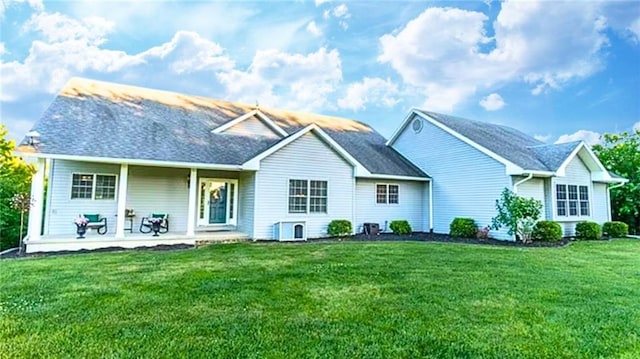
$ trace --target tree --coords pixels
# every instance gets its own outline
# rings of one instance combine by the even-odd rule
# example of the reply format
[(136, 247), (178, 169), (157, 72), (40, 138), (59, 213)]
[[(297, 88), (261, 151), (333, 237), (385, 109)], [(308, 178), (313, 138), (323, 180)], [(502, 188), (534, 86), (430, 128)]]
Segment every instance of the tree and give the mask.
[(508, 227), (508, 234), (512, 235), (516, 234), (522, 241), (526, 243), (530, 241), (534, 226), (540, 217), (542, 206), (542, 202), (533, 198), (524, 198), (517, 195), (505, 187), (500, 199), (496, 200), (496, 209), (498, 213), (496, 217), (492, 218), (492, 228), (498, 230), (503, 226)]
[(633, 133), (625, 132), (618, 134), (606, 134), (602, 135), (603, 145), (593, 145), (593, 150), (603, 164), (608, 170), (629, 180), (625, 185), (611, 190), (612, 214), (612, 219), (618, 221), (624, 222), (628, 224), (630, 233), (635, 234), (640, 233), (640, 130), (635, 130)]
[(22, 215), (19, 209), (14, 208), (13, 201), (14, 196), (18, 194), (29, 193), (31, 178), (35, 170), (33, 166), (27, 164), (20, 158), (13, 155), (12, 152), (15, 147), (14, 141), (7, 140), (6, 137), (8, 133), (4, 125), (0, 125), (0, 250), (14, 247), (18, 245), (20, 238), (25, 234), (21, 231), (20, 224)]

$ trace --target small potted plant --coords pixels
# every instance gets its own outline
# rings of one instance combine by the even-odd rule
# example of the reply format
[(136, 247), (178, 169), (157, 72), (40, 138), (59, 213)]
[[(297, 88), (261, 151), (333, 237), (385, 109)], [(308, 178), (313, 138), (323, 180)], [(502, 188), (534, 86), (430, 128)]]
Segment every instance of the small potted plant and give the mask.
[(163, 218), (151, 217), (153, 218), (148, 218), (148, 220), (151, 224), (151, 228), (154, 233), (153, 236), (159, 236), (158, 232), (159, 232), (161, 224), (162, 224), (163, 220)]
[(135, 212), (134, 209), (128, 208), (126, 209), (125, 210), (125, 216), (128, 217), (133, 217), (135, 216)]
[(82, 216), (80, 216), (75, 219), (75, 223), (77, 228), (78, 239), (86, 238), (84, 236), (86, 232), (89, 221), (86, 217)]

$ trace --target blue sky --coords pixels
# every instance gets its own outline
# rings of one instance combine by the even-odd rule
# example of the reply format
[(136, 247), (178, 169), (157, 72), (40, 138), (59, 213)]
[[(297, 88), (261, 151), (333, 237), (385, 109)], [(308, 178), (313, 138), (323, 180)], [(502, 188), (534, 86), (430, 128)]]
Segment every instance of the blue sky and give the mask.
[(77, 76), (281, 108), (341, 116), (367, 122), (388, 138), (413, 107), (511, 126), (549, 143), (580, 139), (594, 144), (601, 133), (640, 130), (640, 1), (577, 2), (539, 1), (358, 1), (205, 2), (201, 1), (77, 1), (1, 0), (0, 5), (0, 114), (13, 139), (19, 139), (31, 128), (66, 81)]

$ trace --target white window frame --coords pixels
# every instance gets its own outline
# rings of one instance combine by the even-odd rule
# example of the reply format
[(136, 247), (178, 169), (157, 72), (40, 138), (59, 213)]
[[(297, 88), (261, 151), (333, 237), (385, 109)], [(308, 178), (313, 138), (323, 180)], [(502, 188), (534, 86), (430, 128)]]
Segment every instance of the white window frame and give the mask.
[[(70, 200), (75, 201), (116, 201), (118, 194), (118, 175), (110, 173), (103, 173), (81, 172), (72, 172), (71, 177), (69, 188), (69, 196)], [(73, 192), (73, 179), (75, 175), (83, 176), (84, 175), (89, 175), (93, 177), (92, 181), (91, 194), (91, 198), (72, 198)], [(115, 178), (114, 197), (105, 199), (95, 199), (96, 194), (97, 176), (109, 176)]]
[[(400, 185), (396, 183), (375, 183), (374, 188), (374, 200), (376, 205), (399, 205), (400, 203)], [(391, 186), (395, 186), (397, 189), (397, 201), (394, 203), (390, 203), (390, 190)], [(385, 188), (385, 197), (384, 202), (379, 202), (378, 199), (378, 186), (384, 186)]]
[[(321, 215), (329, 213), (329, 181), (325, 179), (315, 179), (293, 178), (289, 178), (287, 181), (287, 213), (291, 215), (302, 214), (319, 214)], [(296, 212), (292, 212), (290, 207), (291, 193), (291, 181), (302, 181), (306, 183), (305, 206), (305, 211)], [(311, 198), (312, 200), (311, 191), (311, 182), (324, 182), (326, 185), (326, 196), (324, 197), (326, 200), (325, 211), (311, 211)], [(315, 198), (322, 198), (322, 196), (312, 196)]]
[[(592, 209), (593, 207), (591, 201), (593, 193), (590, 185), (584, 184), (564, 182), (558, 182), (553, 184), (553, 213), (555, 218), (567, 220), (586, 219), (591, 218)], [(563, 186), (565, 189), (566, 198), (562, 200), (558, 200), (558, 186)], [(565, 204), (565, 215), (558, 215), (558, 201), (563, 201)], [(577, 193), (577, 199), (570, 199), (569, 186), (575, 186)], [(587, 200), (582, 200), (580, 194), (581, 187), (586, 188)], [(576, 201), (576, 215), (571, 215), (570, 203)], [(587, 215), (582, 215), (581, 203), (587, 202)]]

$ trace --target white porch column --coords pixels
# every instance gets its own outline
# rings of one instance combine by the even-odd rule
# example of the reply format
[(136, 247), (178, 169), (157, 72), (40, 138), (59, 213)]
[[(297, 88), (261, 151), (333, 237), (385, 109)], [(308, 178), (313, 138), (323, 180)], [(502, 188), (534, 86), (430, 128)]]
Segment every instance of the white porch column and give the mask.
[(197, 169), (193, 168), (190, 170), (189, 185), (188, 210), (187, 221), (187, 236), (195, 236), (196, 209), (197, 195), (198, 188), (197, 179)]
[(32, 205), (29, 212), (28, 225), (28, 232), (29, 240), (38, 240), (41, 236), (43, 212), (44, 190), (45, 158), (38, 158), (35, 165), (36, 171), (32, 177), (31, 190), (31, 197)]
[(118, 189), (117, 218), (116, 216), (116, 238), (124, 238), (125, 222), (126, 218), (125, 215), (127, 198), (128, 172), (128, 164), (121, 164), (119, 180)]

